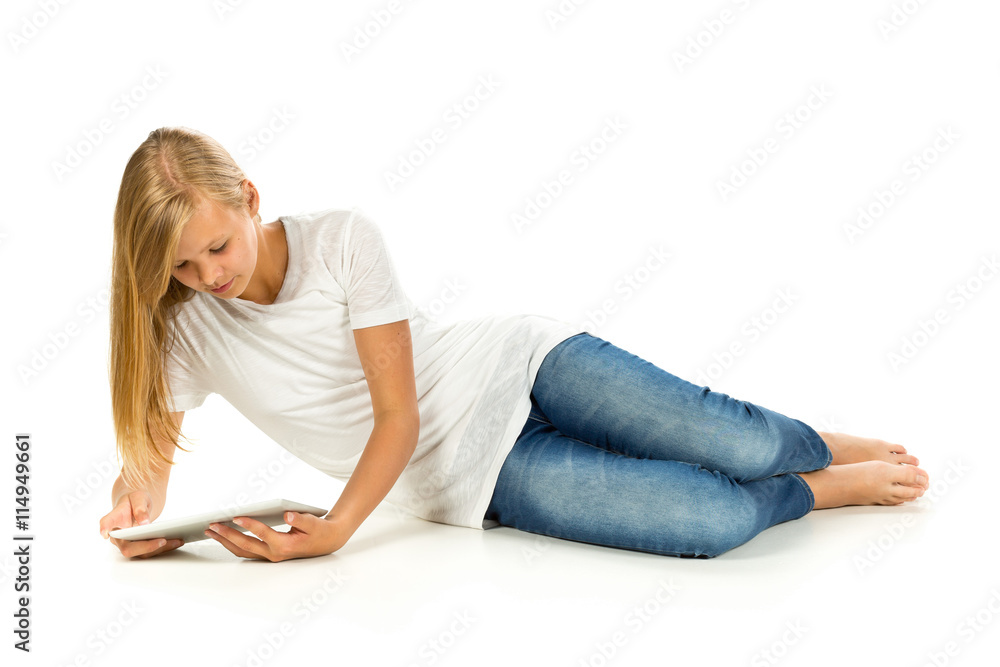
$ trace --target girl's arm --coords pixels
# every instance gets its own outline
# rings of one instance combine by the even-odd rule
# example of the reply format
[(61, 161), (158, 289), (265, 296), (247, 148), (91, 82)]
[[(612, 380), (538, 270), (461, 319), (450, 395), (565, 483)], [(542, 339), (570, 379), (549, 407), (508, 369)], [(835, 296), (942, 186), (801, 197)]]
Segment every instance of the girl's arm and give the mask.
[(374, 428), (355, 469), (337, 502), (324, 518), (336, 524), (345, 542), (385, 497), (409, 461), (416, 447), (419, 431), (419, 414), (416, 394), (412, 346), (408, 319), (398, 322), (354, 330), (355, 341), (371, 397), (374, 416)]
[(355, 341), (373, 405), (374, 427), (356, 467), (335, 505), (325, 517), (288, 512), (285, 518), (291, 528), (287, 533), (276, 531), (262, 522), (246, 517), (237, 517), (233, 521), (253, 534), (247, 535), (224, 524), (212, 524), (206, 534), (238, 556), (275, 562), (297, 558), (325, 555), (340, 549), (387, 494), (411, 458), (417, 444), (419, 429), (419, 414), (416, 394), (412, 346), (408, 319), (397, 322), (354, 330)]
[[(136, 517), (138, 522), (144, 517), (151, 523), (161, 514), (166, 502), (167, 487), (172, 466), (171, 466), (157, 460), (157, 467), (150, 475), (151, 481), (147, 488), (142, 490), (148, 491), (152, 500), (150, 506), (146, 509), (147, 515), (143, 517)], [(123, 498), (131, 493), (141, 489), (133, 489), (129, 488), (120, 474), (113, 487), (112, 494), (112, 507), (117, 507)], [(162, 453), (171, 462), (176, 449), (176, 443), (161, 439), (156, 439), (156, 443)], [(170, 413), (179, 430), (181, 427), (185, 412)]]
[[(161, 513), (165, 505), (167, 488), (171, 466), (161, 462), (150, 476), (150, 481), (146, 488), (136, 489), (129, 488), (120, 474), (112, 489), (112, 511), (100, 519), (100, 531), (103, 537), (110, 540), (127, 557), (146, 557), (158, 554), (178, 547), (182, 544), (182, 540), (152, 540), (130, 541), (111, 538), (108, 534), (113, 530), (153, 522)], [(157, 439), (156, 443), (165, 457), (172, 461), (176, 443)], [(183, 420), (184, 412), (174, 412), (172, 417), (179, 429)]]

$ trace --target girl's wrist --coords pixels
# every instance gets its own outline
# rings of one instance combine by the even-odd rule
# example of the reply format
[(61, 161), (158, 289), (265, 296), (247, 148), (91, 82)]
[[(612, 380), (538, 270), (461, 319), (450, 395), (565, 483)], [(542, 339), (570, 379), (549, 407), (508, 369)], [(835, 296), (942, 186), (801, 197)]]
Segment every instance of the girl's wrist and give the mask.
[(356, 530), (359, 527), (340, 514), (335, 514), (332, 510), (322, 518), (333, 525), (339, 533), (346, 533), (345, 540), (350, 537)]
[(332, 551), (336, 551), (344, 545), (355, 532), (356, 528), (346, 524), (339, 516), (329, 514), (321, 518), (331, 525), (331, 543)]

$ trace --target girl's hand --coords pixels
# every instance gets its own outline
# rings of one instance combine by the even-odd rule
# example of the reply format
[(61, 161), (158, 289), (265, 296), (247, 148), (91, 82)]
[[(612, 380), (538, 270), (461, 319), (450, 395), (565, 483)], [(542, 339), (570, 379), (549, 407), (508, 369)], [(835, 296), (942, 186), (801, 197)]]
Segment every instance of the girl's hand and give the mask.
[(146, 491), (133, 491), (122, 498), (114, 509), (100, 520), (100, 531), (102, 536), (116, 546), (124, 556), (146, 558), (178, 548), (183, 544), (183, 540), (172, 540), (156, 539), (135, 541), (123, 540), (111, 537), (109, 533), (113, 530), (141, 525), (150, 524), (149, 509), (151, 502), (151, 495)]
[(288, 532), (280, 532), (257, 520), (249, 517), (237, 517), (233, 522), (249, 531), (253, 534), (247, 535), (224, 524), (212, 524), (205, 534), (217, 541), (234, 554), (241, 557), (277, 562), (291, 559), (327, 555), (339, 549), (346, 543), (350, 536), (335, 522), (306, 513), (286, 512), (284, 518), (291, 527)]

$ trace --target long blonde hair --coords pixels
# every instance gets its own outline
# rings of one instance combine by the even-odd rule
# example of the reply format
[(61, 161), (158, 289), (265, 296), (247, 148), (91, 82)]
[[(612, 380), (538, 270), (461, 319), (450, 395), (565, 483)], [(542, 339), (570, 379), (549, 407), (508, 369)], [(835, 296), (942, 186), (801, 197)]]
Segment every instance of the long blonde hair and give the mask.
[[(171, 276), (175, 253), (186, 224), (206, 200), (237, 211), (247, 210), (246, 175), (220, 143), (202, 133), (185, 127), (164, 127), (154, 130), (133, 153), (124, 170), (114, 214), (114, 239), (110, 294), (110, 348), (108, 369), (116, 444), (125, 483), (132, 489), (142, 489), (159, 461), (173, 466), (156, 445), (156, 438), (164, 438), (175, 444), (183, 436), (171, 416), (169, 390), (164, 367), (166, 356), (175, 341), (167, 341), (174, 306), (192, 298), (196, 292)], [(261, 219), (258, 213), (253, 220), (259, 226)]]

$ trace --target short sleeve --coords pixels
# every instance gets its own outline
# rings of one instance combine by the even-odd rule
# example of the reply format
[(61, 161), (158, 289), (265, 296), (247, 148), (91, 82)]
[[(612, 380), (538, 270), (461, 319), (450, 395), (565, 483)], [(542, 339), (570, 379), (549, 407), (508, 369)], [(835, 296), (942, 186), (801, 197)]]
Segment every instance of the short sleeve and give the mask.
[(343, 277), (351, 328), (357, 329), (410, 319), (411, 314), (411, 303), (404, 291), (396, 269), (378, 226), (359, 209), (355, 207), (344, 233), (341, 273)]
[(165, 366), (165, 374), (173, 405), (171, 412), (185, 412), (201, 406), (210, 391), (202, 387), (200, 378), (183, 342), (178, 339), (174, 343), (166, 355)]

